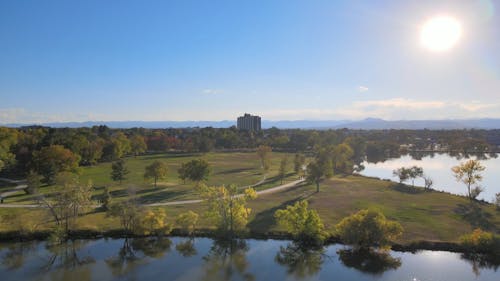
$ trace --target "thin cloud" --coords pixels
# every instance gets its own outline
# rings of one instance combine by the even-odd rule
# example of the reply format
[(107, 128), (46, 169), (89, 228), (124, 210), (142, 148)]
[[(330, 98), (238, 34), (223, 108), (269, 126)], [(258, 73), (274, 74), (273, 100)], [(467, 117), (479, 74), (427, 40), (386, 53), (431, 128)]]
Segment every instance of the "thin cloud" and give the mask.
[(222, 93), (222, 91), (217, 89), (203, 89), (202, 92), (204, 94), (212, 95), (214, 94), (218, 94)]
[(369, 89), (368, 87), (364, 86), (358, 86), (358, 92), (363, 93), (368, 91)]

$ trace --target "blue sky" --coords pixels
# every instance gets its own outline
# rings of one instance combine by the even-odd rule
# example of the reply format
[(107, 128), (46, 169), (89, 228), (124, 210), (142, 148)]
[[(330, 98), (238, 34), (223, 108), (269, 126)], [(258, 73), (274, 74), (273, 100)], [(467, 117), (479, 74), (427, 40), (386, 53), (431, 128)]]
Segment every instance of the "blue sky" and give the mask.
[[(23, 122), (142, 120), (228, 120), (246, 112), (258, 114), (269, 120), (324, 119), (360, 119), (368, 117), (391, 119), (430, 119), (500, 117), (500, 1), (292, 1), (148, 1), (50, 1), (0, 0), (0, 123)], [(453, 16), (463, 25), (463, 35), (456, 46), (448, 51), (435, 54), (419, 44), (419, 30), (427, 18), (442, 14)]]

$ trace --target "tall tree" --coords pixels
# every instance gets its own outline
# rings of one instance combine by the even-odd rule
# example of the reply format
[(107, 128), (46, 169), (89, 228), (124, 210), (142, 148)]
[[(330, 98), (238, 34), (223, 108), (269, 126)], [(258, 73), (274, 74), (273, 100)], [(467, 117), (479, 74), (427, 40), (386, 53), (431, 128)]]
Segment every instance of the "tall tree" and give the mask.
[(13, 162), (15, 158), (15, 156), (11, 151), (11, 147), (14, 146), (17, 142), (18, 135), (16, 130), (7, 128), (5, 127), (0, 127), (0, 170), (1, 170), (8, 164)]
[(257, 149), (257, 154), (259, 158), (261, 166), (262, 169), (266, 172), (268, 171), (270, 167), (269, 159), (272, 151), (271, 147), (264, 145), (260, 145)]
[(344, 173), (348, 174), (352, 173), (353, 169), (354, 161), (353, 163), (354, 152), (349, 145), (345, 143), (341, 143), (333, 148), (332, 155), (332, 162), (334, 166), (334, 171), (337, 173)]
[(166, 164), (164, 162), (156, 160), (151, 164), (147, 166), (146, 165), (144, 176), (145, 179), (153, 179), (154, 181), (154, 186), (156, 189), (157, 185), (157, 181), (166, 177), (167, 176), (168, 168)]
[(419, 177), (423, 177), (423, 168), (421, 167), (416, 166), (412, 166), (409, 170), (409, 178), (412, 179), (412, 185), (414, 188), (414, 180)]
[(147, 146), (143, 136), (139, 135), (135, 134), (137, 135), (133, 135), (130, 139), (131, 153), (135, 156), (139, 155), (147, 151)]
[(126, 179), (126, 176), (129, 172), (125, 165), (125, 161), (122, 159), (120, 159), (112, 163), (111, 168), (112, 168), (111, 175), (111, 179), (114, 181), (119, 181), (119, 182), (121, 186), (122, 181)]
[(56, 175), (61, 172), (77, 172), (78, 170), (79, 156), (74, 154), (69, 150), (60, 145), (49, 145), (51, 146), (44, 147), (38, 151), (34, 152), (35, 171), (39, 174), (43, 176), (45, 181), (52, 184), (54, 183)]
[(210, 169), (209, 164), (206, 160), (202, 159), (194, 159), (186, 163), (182, 163), (180, 168), (178, 169), (179, 177), (184, 180), (188, 179), (197, 183), (198, 185), (202, 181), (207, 180), (210, 173)]
[(246, 226), (248, 222), (248, 218), (251, 211), (246, 205), (247, 200), (254, 199), (258, 196), (254, 189), (250, 188), (245, 189), (243, 194), (238, 194), (238, 189), (235, 185), (215, 187), (208, 187), (203, 185), (201, 188), (201, 194), (208, 204), (207, 216), (217, 225), (219, 231), (224, 235), (228, 235), (232, 237), (236, 230), (240, 230)]
[(317, 190), (316, 188), (316, 192), (319, 192), (319, 185), (322, 179), (326, 176), (327, 176), (327, 171), (325, 170), (329, 168), (324, 166), (319, 162), (318, 161), (314, 161), (310, 163), (309, 163), (307, 167), (307, 174), (306, 178), (307, 182), (316, 184)]
[(475, 199), (483, 189), (483, 188), (478, 185), (479, 182), (482, 181), (482, 177), (481, 172), (485, 170), (485, 166), (481, 165), (480, 161), (471, 159), (452, 168), (452, 171), (457, 181), (466, 184), (469, 199)]
[(283, 182), (283, 180), (286, 175), (288, 162), (288, 158), (286, 156), (282, 158), (280, 164), (279, 173), (278, 175), (280, 179), (281, 185)]

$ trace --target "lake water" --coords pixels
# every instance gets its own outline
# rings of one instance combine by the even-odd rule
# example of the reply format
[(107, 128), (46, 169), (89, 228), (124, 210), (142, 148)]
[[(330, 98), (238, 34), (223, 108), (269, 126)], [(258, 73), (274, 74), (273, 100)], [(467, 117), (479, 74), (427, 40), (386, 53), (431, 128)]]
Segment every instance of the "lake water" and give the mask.
[[(434, 183), (433, 189), (440, 190), (461, 195), (465, 195), (467, 191), (464, 184), (456, 181), (452, 173), (451, 168), (469, 159), (460, 159), (444, 154), (436, 154), (427, 156), (418, 160), (406, 155), (399, 158), (389, 159), (383, 162), (373, 163), (364, 162), (365, 169), (361, 173), (362, 175), (377, 177), (384, 179), (388, 179), (399, 182), (399, 179), (392, 174), (393, 170), (400, 168), (400, 167), (419, 166), (424, 169), (424, 173), (432, 178)], [(480, 184), (486, 190), (477, 197), (483, 199), (492, 202), (496, 192), (500, 192), (500, 158), (490, 158), (485, 160), (480, 160), (486, 169), (483, 173), (483, 179)], [(423, 179), (416, 179), (415, 185), (421, 186), (425, 185)], [(476, 159), (474, 156), (470, 159)], [(411, 184), (410, 180), (407, 184)]]
[(0, 245), (0, 275), (2, 281), (19, 280), (177, 280), (349, 280), (391, 280), (396, 281), (483, 280), (496, 281), (500, 280), (499, 263), (493, 264), (484, 260), (470, 260), (460, 254), (440, 251), (422, 251), (415, 253), (390, 251), (386, 253), (356, 254), (349, 251), (344, 245), (333, 245), (317, 249), (304, 249), (289, 241), (267, 240), (239, 240), (231, 242), (219, 242), (206, 238), (168, 238), (79, 240), (55, 247), (50, 247), (44, 242), (5, 243)]

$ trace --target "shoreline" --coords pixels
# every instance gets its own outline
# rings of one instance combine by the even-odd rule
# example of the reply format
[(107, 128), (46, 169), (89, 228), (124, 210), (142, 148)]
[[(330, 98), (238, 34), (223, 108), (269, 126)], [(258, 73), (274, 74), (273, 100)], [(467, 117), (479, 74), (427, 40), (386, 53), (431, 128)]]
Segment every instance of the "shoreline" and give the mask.
[[(435, 251), (444, 251), (458, 253), (477, 253), (468, 249), (456, 242), (436, 241), (429, 241), (421, 240), (419, 241), (413, 241), (406, 243), (392, 243), (390, 250), (400, 252), (410, 252), (414, 253), (420, 251), (426, 250)], [(71, 231), (68, 240), (86, 239), (90, 240), (111, 238), (112, 239), (140, 238), (153, 237), (159, 237), (154, 235), (140, 235), (127, 233), (120, 229), (116, 229), (102, 232), (90, 230), (81, 230)], [(10, 243), (34, 241), (48, 241), (52, 231), (38, 231), (27, 234), (24, 234), (17, 231), (11, 231), (7, 232), (0, 232), (0, 243)], [(242, 239), (269, 240), (284, 240), (293, 241), (293, 236), (287, 233), (281, 232), (272, 232), (266, 233), (249, 232), (237, 235), (233, 238)], [(220, 238), (214, 230), (202, 229), (195, 230), (194, 234), (190, 235), (178, 229), (173, 229), (169, 234), (162, 237), (182, 237), (205, 238), (215, 239)], [(324, 246), (338, 244), (347, 245), (341, 241), (338, 237), (330, 236), (324, 241)]]

